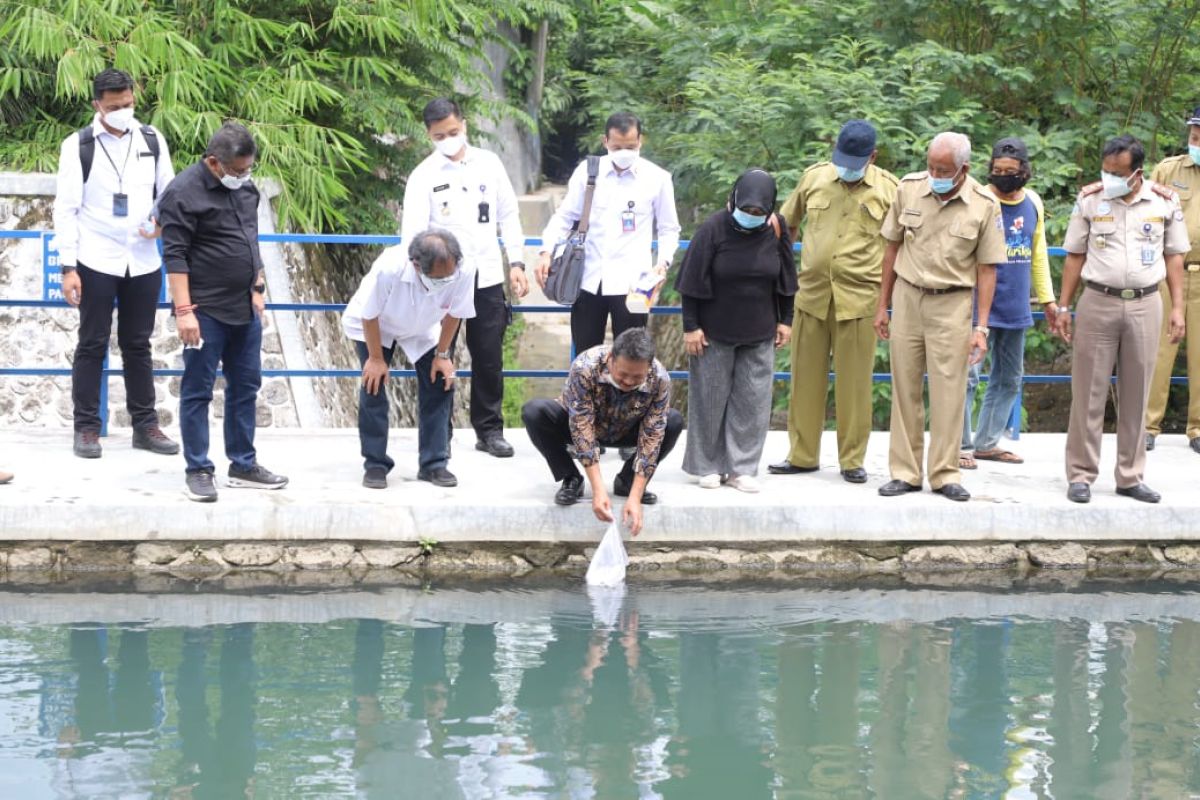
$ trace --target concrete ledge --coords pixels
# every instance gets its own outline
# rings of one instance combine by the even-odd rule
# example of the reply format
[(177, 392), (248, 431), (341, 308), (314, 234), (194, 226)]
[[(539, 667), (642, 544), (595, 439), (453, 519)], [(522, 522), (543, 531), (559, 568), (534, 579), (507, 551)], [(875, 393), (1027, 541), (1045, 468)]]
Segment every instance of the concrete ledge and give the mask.
[[(355, 430), (259, 430), (258, 446), (261, 463), (292, 478), (286, 490), (274, 492), (221, 489), (220, 501), (208, 505), (189, 502), (183, 492), (183, 460), (131, 450), (129, 430), (118, 430), (104, 440), (104, 457), (90, 462), (72, 456), (70, 431), (0, 431), (0, 467), (17, 472), (16, 481), (0, 488), (0, 540), (51, 542), (419, 542), (595, 543), (604, 531), (586, 502), (571, 508), (556, 507), (549, 472), (521, 431), (508, 431), (518, 456), (501, 461), (475, 451), (472, 431), (457, 432), (451, 466), (461, 482), (457, 489), (440, 489), (416, 480), (416, 436), (412, 430), (393, 430), (390, 452), (398, 462), (387, 491), (363, 489)], [(651, 545), (705, 544), (739, 547), (747, 543), (873, 543), (1156, 542), (1187, 542), (1200, 536), (1200, 494), (1194, 488), (1199, 461), (1182, 436), (1164, 436), (1149, 457), (1147, 482), (1163, 493), (1164, 503), (1152, 506), (1115, 496), (1110, 473), (1116, 443), (1106, 435), (1102, 475), (1089, 506), (1068, 503), (1062, 465), (1064, 434), (1029, 435), (1011, 446), (1027, 459), (1023, 466), (981, 463), (979, 471), (964, 473), (964, 484), (974, 494), (971, 503), (954, 503), (929, 492), (884, 499), (875, 490), (886, 478), (887, 433), (872, 436), (866, 467), (871, 478), (867, 485), (847, 485), (837, 472), (834, 435), (826, 435), (820, 472), (795, 476), (764, 475), (762, 494), (746, 495), (727, 487), (704, 491), (680, 471), (683, 441), (653, 479), (662, 503), (645, 509), (646, 529), (637, 543)], [(776, 461), (787, 452), (786, 433), (772, 432), (763, 461)], [(223, 477), (220, 422), (213, 420), (213, 454)], [(615, 452), (601, 463), (610, 478), (619, 467)]]

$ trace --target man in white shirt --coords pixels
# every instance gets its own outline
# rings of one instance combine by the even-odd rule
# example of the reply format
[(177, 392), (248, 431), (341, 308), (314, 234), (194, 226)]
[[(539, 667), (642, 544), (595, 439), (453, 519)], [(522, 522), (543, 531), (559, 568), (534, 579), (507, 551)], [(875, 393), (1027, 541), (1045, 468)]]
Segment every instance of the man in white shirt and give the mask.
[(177, 453), (180, 447), (161, 432), (155, 406), (150, 340), (162, 285), (161, 259), (155, 242), (162, 230), (151, 216), (157, 196), (175, 176), (166, 143), (159, 132), (134, 120), (133, 79), (125, 72), (107, 68), (93, 79), (95, 117), (91, 126), (69, 136), (61, 146), (53, 220), (62, 273), (62, 289), (68, 303), (80, 309), (80, 331), (72, 369), (75, 455), (86, 458), (101, 457), (99, 403), (103, 363), (108, 347), (115, 299), (118, 305), (117, 339), (122, 355), (127, 408), (133, 426), (133, 447), (169, 455)]
[(385, 386), (394, 350), (398, 344), (415, 368), (418, 385), (418, 479), (443, 487), (457, 486), (456, 478), (448, 469), (450, 416), (453, 408), (455, 371), (451, 348), (461, 320), (474, 317), (474, 273), (465, 263), (463, 251), (452, 232), (433, 229), (418, 233), (405, 244), (389, 247), (378, 257), (343, 312), (343, 330), (353, 340), (363, 368), (359, 402), (359, 432), (364, 465), (364, 487), (384, 489), (394, 462), (387, 454), (389, 407)]
[(475, 316), (465, 325), (465, 342), (471, 355), (470, 418), (477, 437), (476, 448), (497, 457), (512, 457), (514, 448), (503, 438), (503, 339), (511, 311), (504, 294), (504, 268), (496, 231), (498, 223), (510, 267), (510, 289), (518, 299), (529, 292), (523, 261), (524, 240), (515, 191), (498, 156), (467, 143), (467, 126), (457, 102), (439, 97), (426, 105), (422, 116), (435, 149), (409, 176), (405, 189), (401, 230), (402, 242), (407, 243), (420, 231), (439, 228), (453, 233), (463, 250), (465, 267), (475, 274), (474, 297)]
[[(607, 119), (603, 143), (609, 154), (601, 159), (591, 208), (585, 251), (585, 267), (580, 294), (571, 311), (571, 330), (576, 353), (603, 343), (610, 316), (614, 338), (627, 329), (646, 326), (649, 315), (631, 313), (626, 307), (626, 295), (643, 273), (656, 270), (664, 277), (678, 246), (680, 227), (676, 212), (671, 174), (639, 155), (642, 140), (641, 121), (631, 113), (615, 113)], [(563, 202), (542, 233), (543, 246), (536, 276), (540, 285), (544, 286), (550, 263), (550, 253), (556, 244), (567, 239), (582, 214), (587, 183), (586, 160), (573, 173)], [(657, 256), (652, 252), (655, 231), (658, 239)]]

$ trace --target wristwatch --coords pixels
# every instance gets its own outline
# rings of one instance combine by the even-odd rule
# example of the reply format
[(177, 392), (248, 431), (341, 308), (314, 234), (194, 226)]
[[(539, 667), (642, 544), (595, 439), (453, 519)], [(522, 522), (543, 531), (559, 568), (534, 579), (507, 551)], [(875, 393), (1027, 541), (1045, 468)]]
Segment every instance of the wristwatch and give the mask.
[(451, 351), (441, 351), (435, 350), (434, 357), (447, 360), (452, 360), (452, 355)]
[(989, 328), (986, 326), (979, 325), (974, 327), (974, 331), (983, 334), (986, 338), (989, 334)]
[(252, 287), (253, 291), (259, 294), (265, 294), (265, 284), (257, 284)]
[(509, 263), (510, 268), (515, 269), (519, 269), (524, 270), (525, 266), (524, 262), (520, 261), (514, 261)]

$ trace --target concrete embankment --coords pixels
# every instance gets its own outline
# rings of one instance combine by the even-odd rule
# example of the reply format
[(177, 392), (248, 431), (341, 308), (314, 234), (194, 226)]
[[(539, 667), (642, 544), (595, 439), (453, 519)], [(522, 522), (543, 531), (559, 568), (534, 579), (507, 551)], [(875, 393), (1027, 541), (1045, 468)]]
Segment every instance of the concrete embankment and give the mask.
[[(299, 575), (338, 571), (385, 582), (386, 575), (578, 573), (604, 530), (586, 502), (568, 509), (553, 505), (554, 486), (543, 463), (521, 431), (510, 431), (518, 456), (502, 461), (474, 451), (471, 431), (457, 432), (451, 466), (461, 486), (444, 490), (416, 481), (415, 431), (394, 430), (391, 451), (398, 463), (387, 491), (362, 489), (356, 431), (260, 431), (260, 462), (292, 478), (285, 491), (265, 492), (225, 489), (216, 504), (192, 504), (183, 494), (183, 461), (131, 450), (129, 432), (117, 430), (104, 441), (104, 458), (86, 462), (71, 455), (69, 432), (0, 431), (0, 465), (17, 473), (16, 482), (0, 488), (0, 567), (10, 575), (56, 574), (97, 569), (185, 575), (263, 574), (263, 585), (304, 585)], [(1163, 493), (1164, 503), (1153, 507), (1113, 495), (1111, 476), (1102, 475), (1090, 506), (1071, 505), (1064, 496), (1063, 435), (1028, 435), (1012, 446), (1027, 459), (1023, 466), (982, 463), (978, 471), (963, 473), (973, 501), (956, 504), (928, 491), (899, 498), (879, 498), (875, 488), (886, 479), (887, 433), (874, 434), (868, 453), (868, 485), (846, 484), (837, 472), (833, 436), (827, 436), (822, 471), (797, 477), (763, 476), (761, 495), (698, 488), (679, 469), (683, 442), (652, 481), (662, 502), (645, 510), (645, 532), (630, 545), (631, 573), (649, 575), (700, 574), (788, 578), (807, 573), (902, 575), (982, 566), (1021, 574), (1039, 570), (1187, 572), (1200, 567), (1200, 493), (1195, 492), (1196, 456), (1181, 437), (1164, 437), (1149, 458), (1147, 482)], [(786, 433), (771, 433), (764, 461), (776, 460), (786, 452)], [(619, 464), (611, 452), (602, 465), (610, 477)], [(1106, 436), (1106, 474), (1116, 443)], [(220, 453), (219, 427), (214, 425), (214, 456)]]

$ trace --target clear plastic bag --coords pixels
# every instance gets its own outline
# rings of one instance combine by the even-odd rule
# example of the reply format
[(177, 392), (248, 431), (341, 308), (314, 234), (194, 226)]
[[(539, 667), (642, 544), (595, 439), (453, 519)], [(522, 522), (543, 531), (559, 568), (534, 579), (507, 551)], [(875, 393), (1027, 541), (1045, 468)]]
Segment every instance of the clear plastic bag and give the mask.
[(589, 585), (614, 586), (623, 583), (625, 576), (628, 560), (617, 523), (613, 521), (609, 526), (591, 560), (586, 575), (586, 581)]

